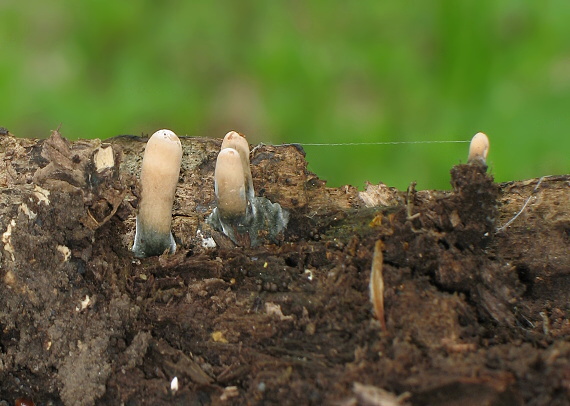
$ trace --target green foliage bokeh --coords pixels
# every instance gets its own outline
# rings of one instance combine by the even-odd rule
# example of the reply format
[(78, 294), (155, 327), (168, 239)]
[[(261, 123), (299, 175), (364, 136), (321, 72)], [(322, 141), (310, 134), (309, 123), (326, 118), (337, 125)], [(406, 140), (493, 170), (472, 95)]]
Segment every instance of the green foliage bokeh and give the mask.
[[(221, 137), (231, 128), (246, 134), (251, 143), (330, 143), (392, 141), (468, 140), (478, 131), (486, 132), (491, 140), (490, 165), (497, 180), (504, 181), (568, 172), (570, 145), (570, 113), (570, 2), (560, 0), (540, 2), (496, 0), (463, 1), (439, 0), (422, 2), (372, 1), (341, 2), (216, 1), (211, 2), (84, 0), (28, 1), (4, 0), (0, 3), (0, 124), (18, 136), (43, 137), (62, 123), (62, 134), (69, 138), (105, 138), (121, 134), (147, 134), (166, 127), (181, 135)], [(448, 188), (449, 167), (466, 159), (468, 144), (404, 145), (305, 147), (310, 168), (333, 187), (348, 183), (362, 188), (366, 180), (403, 188), (415, 180), (420, 188)]]

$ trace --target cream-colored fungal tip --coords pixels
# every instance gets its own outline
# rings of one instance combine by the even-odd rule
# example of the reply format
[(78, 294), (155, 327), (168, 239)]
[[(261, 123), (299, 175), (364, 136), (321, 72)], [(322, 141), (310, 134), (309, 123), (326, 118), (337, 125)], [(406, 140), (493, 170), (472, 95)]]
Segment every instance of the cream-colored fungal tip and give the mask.
[(250, 202), (254, 195), (254, 191), (250, 167), (249, 152), (249, 144), (244, 136), (235, 131), (231, 131), (227, 133), (222, 142), (221, 150), (228, 148), (232, 148), (239, 152), (244, 173), (244, 177), (246, 181), (246, 194)]
[(222, 218), (235, 217), (242, 216), (246, 214), (247, 207), (246, 186), (243, 167), (242, 166), (242, 159), (238, 151), (233, 148), (224, 148), (219, 153), (217, 159), (214, 176), (215, 180), (215, 192), (217, 200), (217, 207)]
[(490, 144), (489, 145), (489, 140), (486, 134), (479, 132), (472, 138), (470, 145), (468, 158), (468, 162), (479, 161), (486, 163), (488, 153)]
[(181, 165), (182, 153), (181, 142), (174, 132), (164, 129), (156, 132), (151, 136), (146, 146), (143, 159), (140, 179), (142, 191), (136, 223), (136, 230), (135, 241), (132, 249), (136, 256), (143, 257), (159, 255), (168, 249), (170, 253), (174, 253), (177, 248), (170, 230), (172, 214), (172, 208)]
[(249, 145), (245, 137), (241, 134), (235, 131), (229, 131), (225, 136), (222, 142), (221, 149), (230, 148), (237, 150), (241, 157), (249, 164)]

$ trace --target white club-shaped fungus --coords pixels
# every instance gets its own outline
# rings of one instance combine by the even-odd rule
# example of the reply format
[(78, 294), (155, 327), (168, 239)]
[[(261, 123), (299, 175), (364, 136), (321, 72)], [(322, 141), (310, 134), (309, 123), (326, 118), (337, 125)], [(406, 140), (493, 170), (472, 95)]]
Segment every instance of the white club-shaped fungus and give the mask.
[(470, 145), (468, 158), (468, 162), (480, 162), (486, 165), (486, 161), (490, 145), (489, 140), (486, 134), (479, 132), (472, 138)]
[(176, 245), (171, 230), (172, 208), (181, 165), (182, 153), (182, 147), (179, 139), (172, 131), (163, 129), (156, 132), (152, 135), (147, 143), (144, 154), (140, 178), (142, 188), (138, 214), (136, 220), (136, 231), (134, 244), (132, 250), (137, 257), (144, 257), (160, 255), (167, 250), (171, 253), (175, 253)]
[(230, 131), (224, 138), (217, 160), (214, 176), (215, 184), (216, 206), (206, 221), (217, 230), (222, 232), (237, 245), (257, 246), (265, 240), (276, 242), (278, 236), (286, 227), (289, 217), (288, 212), (282, 209), (278, 203), (273, 203), (266, 198), (255, 196), (249, 160), (249, 145), (245, 137), (234, 131)]
[(227, 148), (233, 148), (238, 152), (241, 159), (241, 163), (243, 170), (245, 182), (247, 199), (251, 201), (255, 195), (250, 167), (249, 152), (249, 144), (244, 136), (235, 131), (231, 131), (227, 133), (222, 142), (221, 149), (222, 151)]
[(247, 209), (246, 186), (244, 175), (243, 162), (238, 151), (233, 148), (225, 148), (219, 152), (217, 159), (214, 178), (215, 180), (215, 193), (217, 200), (217, 207), (222, 218), (235, 218), (245, 216)]

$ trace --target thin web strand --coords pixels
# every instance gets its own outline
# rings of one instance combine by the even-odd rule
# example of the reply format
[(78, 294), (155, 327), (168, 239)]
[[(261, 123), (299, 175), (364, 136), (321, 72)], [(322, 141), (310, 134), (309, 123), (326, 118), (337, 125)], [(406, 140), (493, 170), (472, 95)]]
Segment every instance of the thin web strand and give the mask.
[(456, 143), (467, 143), (472, 142), (469, 140), (433, 140), (429, 141), (401, 141), (379, 142), (360, 142), (338, 143), (287, 143), (281, 145), (291, 145), (314, 146), (359, 146), (382, 145), (393, 145), (416, 144), (433, 144)]

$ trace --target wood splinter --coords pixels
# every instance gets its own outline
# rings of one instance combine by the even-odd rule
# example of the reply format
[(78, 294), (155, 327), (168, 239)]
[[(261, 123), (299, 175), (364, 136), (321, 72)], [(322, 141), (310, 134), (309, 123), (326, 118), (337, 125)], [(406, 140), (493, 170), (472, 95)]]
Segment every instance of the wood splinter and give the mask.
[(384, 293), (383, 270), (383, 253), (382, 255), (383, 242), (379, 239), (375, 244), (375, 246), (371, 268), (370, 285), (370, 297), (373, 307), (374, 313), (381, 325), (382, 331), (387, 331), (384, 310), (384, 299), (383, 295)]

